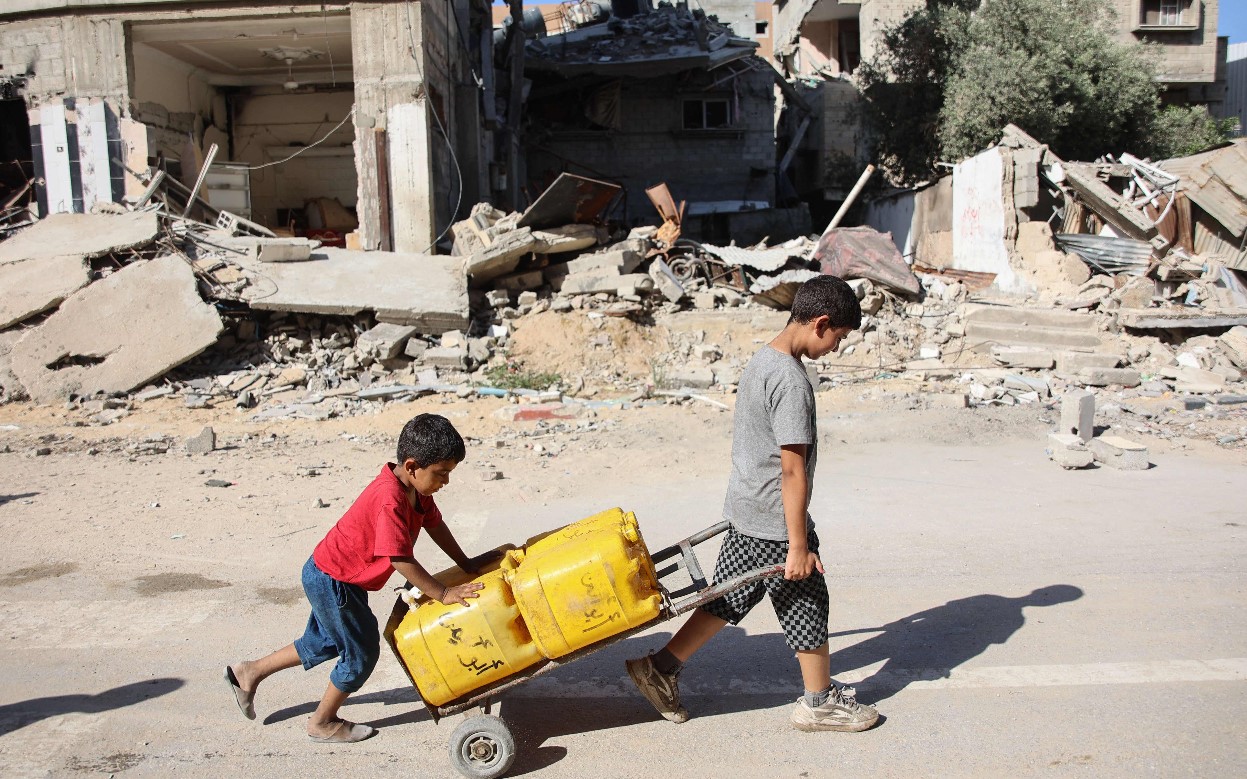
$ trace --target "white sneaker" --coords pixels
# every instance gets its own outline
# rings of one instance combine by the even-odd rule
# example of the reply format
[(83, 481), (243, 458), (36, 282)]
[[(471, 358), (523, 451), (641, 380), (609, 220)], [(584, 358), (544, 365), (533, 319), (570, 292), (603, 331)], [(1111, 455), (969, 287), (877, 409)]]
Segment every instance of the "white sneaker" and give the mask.
[(858, 703), (855, 699), (855, 689), (846, 687), (837, 689), (833, 684), (828, 700), (818, 707), (812, 707), (802, 698), (798, 700), (790, 718), (794, 727), (805, 732), (835, 731), (840, 732), (860, 732), (868, 729), (876, 723), (879, 717), (877, 710), (870, 706)]

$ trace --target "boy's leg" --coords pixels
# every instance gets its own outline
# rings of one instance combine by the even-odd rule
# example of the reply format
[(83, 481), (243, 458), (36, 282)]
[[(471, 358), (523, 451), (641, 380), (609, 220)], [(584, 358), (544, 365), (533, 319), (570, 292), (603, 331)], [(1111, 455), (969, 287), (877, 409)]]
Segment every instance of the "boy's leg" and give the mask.
[(798, 650), (796, 654), (802, 677), (804, 689), (810, 692), (818, 692), (828, 690), (831, 684), (829, 661), (829, 645), (825, 643), (818, 648), (811, 650)]
[[(765, 595), (763, 584), (755, 582), (696, 609), (663, 649), (648, 656), (627, 661), (626, 666), (630, 676), (644, 697), (669, 721), (680, 723), (687, 721), (688, 715), (679, 698), (678, 677), (684, 663), (729, 623), (738, 623)], [(729, 530), (720, 551), (713, 580), (717, 583), (758, 567), (753, 545), (733, 529)]]
[(278, 671), (297, 666), (302, 663), (293, 643), (292, 643), (260, 659), (241, 662), (227, 667), (228, 672), (232, 673), (242, 694), (236, 696), (247, 718), (254, 718), (254, 711), (251, 707), (257, 687), (265, 679)]

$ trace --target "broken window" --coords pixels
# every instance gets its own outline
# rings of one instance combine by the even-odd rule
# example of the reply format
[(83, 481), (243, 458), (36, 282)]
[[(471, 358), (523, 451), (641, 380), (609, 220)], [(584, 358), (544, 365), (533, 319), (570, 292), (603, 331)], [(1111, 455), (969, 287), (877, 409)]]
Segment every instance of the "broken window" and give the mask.
[(1192, 8), (1192, 0), (1140, 0), (1138, 22), (1141, 27), (1177, 27), (1188, 28), (1197, 26), (1199, 22), (1198, 15), (1198, 9)]
[(684, 99), (683, 104), (683, 129), (688, 130), (723, 129), (732, 126), (731, 102), (725, 98), (710, 98), (708, 99)]

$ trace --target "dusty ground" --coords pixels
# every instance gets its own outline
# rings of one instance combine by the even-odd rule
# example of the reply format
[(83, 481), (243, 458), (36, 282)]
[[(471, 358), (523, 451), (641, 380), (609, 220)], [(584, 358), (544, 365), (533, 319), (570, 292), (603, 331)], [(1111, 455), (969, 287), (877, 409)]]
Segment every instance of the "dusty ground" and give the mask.
[[(835, 572), (837, 672), (883, 709), (891, 721), (856, 740), (812, 743), (785, 727), (792, 683), (773, 619), (764, 607), (686, 677), (695, 719), (678, 729), (656, 721), (622, 679), (621, 660), (658, 644), (668, 625), (527, 687), (502, 705), (525, 750), (513, 773), (556, 777), (681, 775), (828, 776), (842, 763), (879, 776), (922, 776), (935, 763), (949, 776), (1242, 775), (1247, 753), (1232, 732), (1245, 713), (1241, 474), (1247, 453), (1202, 440), (1135, 435), (1151, 447), (1155, 468), (1142, 473), (1060, 471), (1042, 455), (1055, 412), (1041, 406), (968, 409), (945, 408), (910, 381), (857, 382), (818, 395), (823, 449), (814, 507)], [(347, 715), (378, 725), (383, 734), (354, 750), (309, 748), (300, 724), (324, 685), (326, 668), (274, 677), (258, 701), (259, 722), (246, 722), (233, 710), (219, 677), (221, 664), (274, 649), (296, 636), (306, 615), (297, 570), (314, 545), (392, 452), (395, 434), (412, 414), (433, 410), (449, 417), (469, 439), (469, 455), (438, 500), (468, 551), (514, 542), (616, 504), (636, 511), (653, 549), (717, 521), (730, 445), (730, 412), (696, 401), (597, 409), (574, 421), (506, 423), (492, 415), (506, 401), (428, 397), (343, 420), (254, 422), (236, 408), (187, 410), (179, 399), (156, 399), (107, 428), (84, 426), (81, 411), (16, 404), (0, 407), (0, 615), (11, 668), (0, 688), (0, 774), (7, 776), (410, 776), (454, 777), (444, 753), (453, 721), (433, 727), (392, 658), (386, 657)], [(747, 355), (765, 332), (750, 321), (715, 319), (693, 328)], [(1021, 629), (1024, 595), (1055, 583), (1085, 592), (1073, 607), (1037, 610)], [(539, 369), (578, 370), (609, 358), (553, 346)], [(201, 457), (185, 454), (182, 441), (206, 425), (217, 430), (219, 451)], [(554, 336), (528, 321), (516, 335), (518, 348)], [(609, 321), (576, 336), (634, 337)], [(416, 551), (433, 569), (447, 563), (425, 539)], [(689, 332), (662, 332), (658, 324), (654, 355)], [(374, 597), (374, 610), (387, 614), (392, 601), (386, 592)], [(912, 632), (924, 620), (941, 627), (931, 635)], [(150, 453), (152, 439), (169, 442), (168, 452)]]

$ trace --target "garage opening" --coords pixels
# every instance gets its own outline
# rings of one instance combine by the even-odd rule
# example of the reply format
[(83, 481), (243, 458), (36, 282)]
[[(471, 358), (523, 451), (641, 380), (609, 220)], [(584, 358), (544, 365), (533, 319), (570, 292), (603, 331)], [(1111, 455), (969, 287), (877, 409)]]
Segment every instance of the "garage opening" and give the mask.
[(133, 118), (147, 125), (151, 163), (191, 187), (214, 143), (219, 148), (203, 187), (204, 197), (211, 206), (263, 225), (280, 234), (306, 235), (340, 247), (356, 223), (357, 177), (353, 154), (354, 128), (350, 113), (354, 100), (349, 14), (317, 15), (131, 24), (130, 30)]

